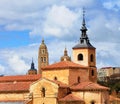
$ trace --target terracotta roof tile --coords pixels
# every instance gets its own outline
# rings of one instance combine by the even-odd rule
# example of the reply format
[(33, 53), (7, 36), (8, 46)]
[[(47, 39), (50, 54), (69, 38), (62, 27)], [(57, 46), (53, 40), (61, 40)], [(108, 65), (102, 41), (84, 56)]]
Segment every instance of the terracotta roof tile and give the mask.
[(37, 80), (41, 78), (41, 75), (18, 75), (14, 76), (1, 76), (0, 79), (0, 83), (7, 82), (20, 81), (33, 81)]
[(85, 90), (109, 90), (109, 88), (107, 87), (102, 86), (96, 83), (90, 82), (81, 82), (83, 83), (76, 84), (71, 87), (70, 86), (71, 90), (82, 90), (80, 91)]
[(42, 67), (42, 70), (49, 69), (59, 69), (72, 68), (86, 68), (88, 67), (84, 66), (74, 63), (70, 61), (60, 61), (62, 62), (55, 63), (51, 65), (45, 66), (47, 67)]
[(0, 77), (0, 90), (1, 94), (3, 91), (4, 93), (7, 92), (22, 92), (23, 91), (24, 92), (29, 91), (30, 84), (37, 80), (41, 78), (41, 75), (18, 75), (14, 76), (4, 76)]
[(1, 94), (3, 91), (4, 93), (7, 92), (24, 92), (29, 91), (30, 84), (33, 82), (28, 81), (30, 82), (10, 82), (4, 83), (0, 83), (0, 90)]
[(68, 95), (63, 98), (59, 99), (59, 101), (84, 101), (82, 99), (75, 96), (72, 94), (70, 94)]

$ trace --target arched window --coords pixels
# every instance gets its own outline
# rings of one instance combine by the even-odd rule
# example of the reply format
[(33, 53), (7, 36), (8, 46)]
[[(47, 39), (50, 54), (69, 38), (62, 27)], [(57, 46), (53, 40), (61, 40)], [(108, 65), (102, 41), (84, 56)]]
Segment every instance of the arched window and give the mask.
[(83, 59), (83, 54), (79, 54), (78, 57), (78, 61), (82, 61)]
[(94, 57), (92, 53), (90, 56), (90, 61), (93, 62), (94, 61)]
[(94, 76), (94, 70), (92, 70), (91, 73), (92, 76)]
[(45, 97), (45, 88), (43, 87), (41, 91), (41, 96), (44, 97)]
[(46, 62), (46, 57), (44, 57), (44, 62)]
[(42, 48), (42, 54), (46, 53), (45, 52), (44, 48), (43, 50)]
[(43, 62), (43, 57), (41, 57), (41, 62)]
[(79, 75), (77, 79), (78, 83), (80, 83), (80, 77)]
[(57, 80), (57, 77), (54, 77), (54, 80)]

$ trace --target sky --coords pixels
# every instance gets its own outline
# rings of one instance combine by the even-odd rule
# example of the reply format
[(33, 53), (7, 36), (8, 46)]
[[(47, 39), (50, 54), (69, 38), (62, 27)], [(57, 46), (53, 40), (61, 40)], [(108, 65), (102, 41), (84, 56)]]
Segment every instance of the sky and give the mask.
[(72, 57), (72, 47), (76, 45), (79, 41), (81, 34), (80, 30), (82, 23), (83, 12), (83, 8), (85, 8), (85, 14), (86, 26), (88, 30), (87, 33), (91, 43), (96, 49), (97, 64), (97, 68), (112, 66), (113, 67), (120, 67), (120, 10), (120, 0), (19, 0), (21, 1), (15, 0), (0, 0), (0, 75), (17, 75), (26, 74), (30, 67), (33, 58), (35, 64), (36, 70), (38, 66), (37, 57), (38, 59), (38, 50), (43, 38), (48, 48), (49, 56), (49, 60), (50, 64), (60, 61), (60, 57), (63, 56), (64, 49), (66, 47), (68, 51), (68, 55)]

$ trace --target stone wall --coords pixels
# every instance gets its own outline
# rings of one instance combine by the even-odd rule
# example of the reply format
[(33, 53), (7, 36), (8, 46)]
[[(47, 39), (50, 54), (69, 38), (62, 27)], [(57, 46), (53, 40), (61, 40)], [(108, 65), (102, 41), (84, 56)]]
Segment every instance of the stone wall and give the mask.
[(50, 80), (54, 80), (55, 78), (56, 77), (58, 81), (60, 81), (64, 83), (69, 84), (68, 80), (69, 81), (68, 79), (69, 75), (69, 69), (53, 69), (55, 70), (51, 69), (53, 70), (48, 70), (42, 71), (42, 77), (45, 78), (49, 79)]
[[(56, 98), (57, 100), (58, 91), (58, 85), (46, 79), (42, 78), (42, 79), (35, 82), (30, 86), (30, 93), (34, 94), (33, 95), (33, 104), (56, 104), (57, 102)], [(43, 96), (42, 88), (45, 88), (45, 96)]]
[[(84, 49), (74, 49), (73, 52), (73, 62), (77, 63), (81, 65), (88, 66), (96, 66), (96, 54), (94, 49), (86, 49), (82, 48)], [(82, 54), (83, 56), (83, 61), (78, 61), (78, 54)], [(90, 61), (90, 55), (93, 54), (93, 62)]]
[[(89, 73), (88, 69), (70, 69), (69, 76), (69, 85), (71, 85), (75, 83), (84, 82), (85, 81), (89, 81), (89, 75), (88, 71)], [(78, 79), (78, 77), (79, 77), (79, 78)], [(79, 82), (78, 81), (79, 79)]]
[(28, 93), (1, 93), (0, 96), (0, 101), (24, 101), (25, 97), (25, 95)]
[(85, 104), (90, 104), (93, 100), (95, 103), (96, 104), (104, 104), (106, 101), (106, 104), (109, 104), (109, 96), (108, 91), (81, 91), (77, 92), (72, 92), (73, 94), (81, 98), (85, 101)]

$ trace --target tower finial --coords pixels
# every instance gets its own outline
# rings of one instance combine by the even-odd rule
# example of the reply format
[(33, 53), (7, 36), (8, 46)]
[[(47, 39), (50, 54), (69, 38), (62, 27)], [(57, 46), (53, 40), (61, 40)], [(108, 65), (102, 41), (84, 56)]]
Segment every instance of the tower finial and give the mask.
[(87, 37), (86, 31), (87, 31), (86, 25), (85, 22), (85, 8), (83, 8), (83, 18), (82, 25), (81, 29), (80, 29), (82, 33), (81, 38), (83, 38)]
[(67, 52), (67, 48), (65, 46), (64, 55), (64, 56), (68, 56)]
[(35, 69), (33, 60), (33, 56), (32, 58), (31, 69)]
[(44, 44), (44, 39), (42, 39), (42, 44)]
[(81, 30), (85, 29), (86, 30), (88, 29), (86, 28), (85, 24), (86, 26), (85, 21), (85, 8), (83, 6), (83, 18), (82, 25), (82, 29)]
[(33, 56), (32, 58), (32, 64), (33, 62)]
[(83, 6), (83, 21), (82, 25), (85, 26), (85, 8)]

